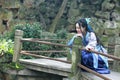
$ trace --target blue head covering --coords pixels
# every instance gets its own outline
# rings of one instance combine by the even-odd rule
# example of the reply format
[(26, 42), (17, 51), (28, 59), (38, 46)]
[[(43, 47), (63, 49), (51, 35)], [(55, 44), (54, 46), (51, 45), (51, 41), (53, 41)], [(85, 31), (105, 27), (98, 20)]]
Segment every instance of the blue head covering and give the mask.
[(94, 32), (92, 28), (89, 24), (90, 20), (90, 18), (85, 18), (86, 21), (88, 26), (87, 27), (90, 32)]
[(82, 25), (82, 27), (86, 27), (87, 31), (89, 32), (93, 32), (93, 30), (91, 26), (89, 25), (90, 19), (91, 18), (84, 18), (79, 20), (76, 22), (80, 25)]

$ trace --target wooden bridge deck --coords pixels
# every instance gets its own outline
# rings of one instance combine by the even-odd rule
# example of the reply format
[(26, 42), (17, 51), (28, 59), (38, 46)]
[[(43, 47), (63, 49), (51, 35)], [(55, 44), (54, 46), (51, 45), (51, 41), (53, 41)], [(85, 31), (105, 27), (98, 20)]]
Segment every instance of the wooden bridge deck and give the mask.
[[(58, 61), (51, 60), (47, 59), (20, 59), (19, 61), (24, 65), (25, 65), (26, 68), (34, 70), (43, 72), (50, 73), (62, 76), (66, 76), (67, 77), (71, 72), (71, 64), (66, 63)], [(86, 72), (82, 72), (82, 75), (84, 79), (81, 80), (104, 80), (90, 73)], [(111, 72), (110, 74), (101, 74), (111, 79), (112, 80), (120, 80), (120, 73), (112, 71)]]

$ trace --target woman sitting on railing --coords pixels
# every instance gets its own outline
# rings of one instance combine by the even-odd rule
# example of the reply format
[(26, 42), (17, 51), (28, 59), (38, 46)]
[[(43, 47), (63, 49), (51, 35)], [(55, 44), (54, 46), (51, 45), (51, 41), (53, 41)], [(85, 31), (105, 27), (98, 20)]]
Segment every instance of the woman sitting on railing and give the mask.
[(89, 19), (87, 18), (83, 19), (81, 19), (76, 22), (76, 26), (75, 29), (77, 33), (77, 34), (73, 36), (73, 37), (68, 43), (69, 47), (73, 42), (74, 38), (79, 37), (83, 38), (82, 39), (82, 42), (85, 49), (86, 50), (82, 50), (81, 53), (81, 64), (99, 73), (104, 74), (109, 74), (110, 72), (110, 70), (108, 68), (108, 62), (107, 58), (101, 55), (97, 54), (87, 51), (88, 50), (93, 50), (104, 53), (105, 54), (107, 54), (107, 52), (104, 47), (100, 44), (100, 42), (94, 32), (90, 25), (87, 23), (89, 23)]

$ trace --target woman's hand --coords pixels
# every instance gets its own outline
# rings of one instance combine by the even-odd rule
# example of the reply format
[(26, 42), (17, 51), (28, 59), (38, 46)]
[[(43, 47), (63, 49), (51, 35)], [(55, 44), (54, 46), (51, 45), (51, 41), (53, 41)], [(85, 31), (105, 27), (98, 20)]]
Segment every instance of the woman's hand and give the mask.
[(95, 49), (91, 48), (93, 47), (85, 47), (85, 51), (86, 50), (90, 52)]
[(78, 37), (82, 37), (82, 35), (83, 34), (79, 33), (75, 35)]

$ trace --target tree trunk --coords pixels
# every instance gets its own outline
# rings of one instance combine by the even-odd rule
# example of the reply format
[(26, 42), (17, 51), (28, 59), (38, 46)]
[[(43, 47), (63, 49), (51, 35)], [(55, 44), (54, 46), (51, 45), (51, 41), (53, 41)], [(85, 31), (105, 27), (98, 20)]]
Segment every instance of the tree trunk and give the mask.
[(63, 13), (66, 6), (68, 0), (65, 0), (63, 1), (58, 13), (57, 14), (51, 25), (49, 29), (49, 32), (54, 33), (58, 20), (60, 19)]

